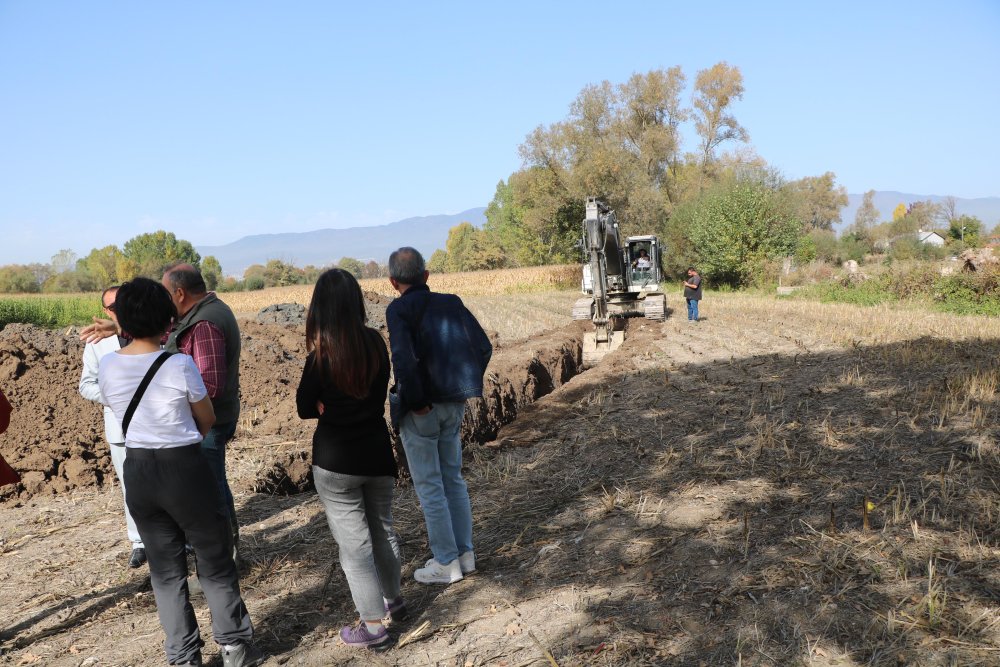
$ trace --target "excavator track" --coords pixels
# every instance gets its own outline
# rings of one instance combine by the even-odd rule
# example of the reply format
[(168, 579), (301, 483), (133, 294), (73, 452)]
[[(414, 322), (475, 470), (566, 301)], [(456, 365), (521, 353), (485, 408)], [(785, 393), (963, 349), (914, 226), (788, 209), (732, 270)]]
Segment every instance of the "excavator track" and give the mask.
[(645, 319), (653, 321), (664, 321), (666, 316), (666, 309), (665, 296), (661, 294), (650, 294), (643, 300), (644, 315)]

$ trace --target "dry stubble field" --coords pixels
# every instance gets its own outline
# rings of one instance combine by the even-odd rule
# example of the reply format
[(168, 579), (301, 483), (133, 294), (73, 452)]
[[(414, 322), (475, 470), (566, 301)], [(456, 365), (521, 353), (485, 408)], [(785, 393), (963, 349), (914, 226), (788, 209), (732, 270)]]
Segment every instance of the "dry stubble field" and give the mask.
[[(708, 294), (701, 324), (682, 322), (683, 302), (675, 295), (667, 303), (675, 311), (662, 326), (633, 321), (623, 348), (528, 407), (488, 445), (469, 447), (467, 476), (473, 497), (480, 572), (449, 588), (404, 585), (414, 618), (394, 628), (397, 647), (377, 656), (352, 652), (334, 640), (336, 629), (351, 618), (351, 605), (319, 504), (312, 492), (284, 497), (242, 491), (237, 500), (245, 538), (244, 593), (271, 665), (798, 665), (1000, 665), (997, 407), (1000, 323), (983, 318), (956, 318), (914, 310), (823, 305), (733, 294)], [(146, 576), (124, 569), (119, 490), (107, 487), (0, 505), (0, 665), (162, 665), (159, 630)], [(395, 506), (408, 577), (428, 556), (419, 509), (409, 484), (403, 483)], [(494, 330), (530, 309), (547, 313), (565, 295), (500, 296), (467, 301)], [(236, 441), (229, 460), (235, 486), (244, 490), (277, 443), (255, 441), (251, 433)], [(503, 339), (544, 335), (524, 328), (503, 334)], [(196, 600), (199, 619), (208, 635), (207, 609)], [(557, 310), (547, 329), (569, 320)]]

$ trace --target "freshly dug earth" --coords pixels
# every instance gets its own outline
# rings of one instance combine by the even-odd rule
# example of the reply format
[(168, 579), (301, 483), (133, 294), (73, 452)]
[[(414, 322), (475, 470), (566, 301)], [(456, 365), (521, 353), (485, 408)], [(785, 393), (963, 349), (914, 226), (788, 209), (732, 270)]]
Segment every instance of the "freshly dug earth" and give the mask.
[[(409, 483), (399, 484), (393, 509), (404, 552), (404, 594), (413, 617), (389, 627), (397, 645), (385, 654), (358, 653), (339, 644), (335, 635), (355, 614), (322, 510), (313, 493), (275, 495), (250, 491), (280, 452), (308, 449), (308, 430), (287, 412), (279, 435), (277, 403), (288, 398), (289, 386), (247, 399), (259, 412), (236, 440), (228, 462), (243, 530), (243, 591), (261, 643), (272, 665), (447, 665), (451, 666), (610, 665), (995, 666), (1000, 652), (1000, 535), (996, 529), (1000, 440), (1000, 337), (989, 319), (943, 320), (925, 313), (825, 307), (712, 295), (706, 323), (633, 324), (624, 345), (598, 366), (560, 384), (531, 404), (484, 445), (468, 444), (466, 474), (472, 496), (479, 572), (449, 587), (419, 586), (411, 575), (429, 556), (421, 513)], [(162, 640), (146, 572), (127, 570), (120, 492), (107, 484), (11, 500), (0, 507), (0, 665), (162, 665)], [(246, 324), (248, 359), (261, 354), (260, 372), (295, 384), (302, 335), (293, 328)], [(574, 332), (567, 328), (499, 351), (498, 365), (515, 349), (529, 361)], [(204, 599), (193, 600), (206, 639), (210, 629)], [(218, 651), (209, 640), (204, 656), (218, 666)]]
[[(83, 399), (78, 392), (83, 347), (76, 329), (52, 331), (29, 325), (11, 325), (0, 331), (0, 382), (14, 409), (10, 429), (0, 441), (0, 453), (22, 476), (22, 484), (0, 488), (0, 497), (25, 499), (39, 493), (56, 494), (73, 489), (112, 483), (114, 474), (104, 437), (100, 406)], [(313, 423), (296, 419), (295, 393), (306, 354), (304, 339), (304, 310), (296, 304), (281, 304), (264, 309), (253, 318), (241, 318), (242, 345), (241, 364), (242, 409), (236, 439), (253, 439), (263, 446), (275, 445), (274, 461), (245, 490), (290, 493), (311, 489), (311, 475), (308, 461)], [(497, 347), (487, 375), (484, 398), (469, 402), (462, 437), (468, 442), (482, 443), (493, 439), (500, 426), (513, 420), (520, 408), (561, 385), (579, 371), (581, 325), (575, 324), (506, 348), (493, 337)], [(365, 294), (369, 324), (385, 333), (385, 309), (390, 299), (376, 294)]]

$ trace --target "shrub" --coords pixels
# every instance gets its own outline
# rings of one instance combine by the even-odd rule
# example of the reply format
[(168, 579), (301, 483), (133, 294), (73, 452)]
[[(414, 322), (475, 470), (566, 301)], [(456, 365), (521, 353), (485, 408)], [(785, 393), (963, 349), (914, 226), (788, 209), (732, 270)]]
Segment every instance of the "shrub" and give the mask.
[(768, 261), (791, 254), (797, 246), (801, 226), (783, 199), (765, 181), (746, 178), (715, 186), (696, 201), (677, 209), (675, 224), (687, 229), (692, 249), (698, 257), (697, 267), (715, 285), (727, 283), (737, 286), (745, 286), (761, 282)]
[(992, 267), (975, 272), (954, 274), (940, 277), (935, 284), (933, 296), (936, 304), (943, 311), (958, 314), (978, 314), (994, 316), (1000, 315), (1000, 270)]

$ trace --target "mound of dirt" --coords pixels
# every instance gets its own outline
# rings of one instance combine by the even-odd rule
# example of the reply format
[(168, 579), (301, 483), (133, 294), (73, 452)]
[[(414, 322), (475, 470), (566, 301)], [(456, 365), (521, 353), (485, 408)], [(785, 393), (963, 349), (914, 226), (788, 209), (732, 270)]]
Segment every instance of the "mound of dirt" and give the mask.
[(258, 312), (255, 319), (258, 323), (265, 324), (270, 324), (297, 325), (305, 323), (306, 315), (306, 307), (300, 304), (294, 303), (283, 303), (270, 305), (263, 308)]
[[(249, 490), (266, 493), (293, 494), (311, 490), (313, 486), (310, 462), (312, 423), (295, 418), (295, 389), (299, 380), (288, 376), (287, 360), (296, 358), (295, 352), (305, 356), (302, 349), (281, 350), (280, 345), (289, 345), (289, 340), (275, 346), (274, 342), (257, 340), (245, 331), (243, 375), (244, 411), (252, 411), (253, 418), (247, 429), (249, 435), (274, 442), (279, 439), (284, 449), (271, 457), (268, 466), (259, 473)], [(575, 323), (507, 348), (496, 348), (484, 382), (484, 398), (468, 400), (462, 428), (462, 442), (480, 444), (494, 440), (501, 427), (513, 421), (524, 407), (556, 389), (581, 371), (581, 344), (583, 325)], [(394, 450), (400, 470), (407, 471), (405, 456), (396, 436)], [(280, 379), (266, 386), (255, 370), (264, 369)], [(251, 385), (263, 391), (248, 398), (246, 387)], [(301, 361), (295, 371), (301, 373)]]
[(11, 324), (0, 331), (0, 383), (13, 408), (9, 430), (0, 439), (0, 450), (5, 458), (22, 476), (21, 484), (0, 488), (0, 497), (22, 494), (31, 495), (44, 491), (56, 493), (79, 487), (100, 484), (112, 469), (109, 454), (104, 443), (101, 408), (81, 397), (78, 392), (82, 363), (83, 344), (76, 339), (75, 333), (55, 332), (24, 324)]
[[(254, 318), (256, 322), (262, 324), (272, 324), (296, 326), (305, 324), (307, 311), (307, 307), (297, 303), (281, 303), (267, 306), (261, 309)], [(373, 292), (364, 292), (365, 309), (368, 319), (368, 325), (381, 331), (386, 331), (385, 311), (391, 299)]]
[[(79, 487), (99, 486), (111, 481), (114, 474), (104, 436), (101, 407), (82, 398), (78, 392), (84, 345), (77, 339), (77, 329), (52, 331), (29, 325), (11, 325), (0, 331), (0, 382), (14, 409), (10, 429), (0, 440), (0, 453), (22, 476), (22, 483), (0, 488), (0, 499), (60, 493)], [(242, 406), (234, 446), (252, 442), (253, 446), (273, 450), (255, 480), (242, 491), (289, 494), (312, 488), (309, 458), (314, 422), (297, 419), (295, 396), (306, 354), (302, 311), (280, 305), (240, 321), (242, 336), (241, 375)], [(493, 440), (501, 426), (514, 420), (521, 409), (566, 382), (580, 371), (581, 324), (575, 323), (503, 349), (498, 343), (485, 382), (484, 398), (469, 401), (462, 435), (466, 442), (482, 443)], [(392, 299), (373, 294), (365, 294), (369, 324), (385, 332), (385, 308)], [(401, 466), (405, 470), (401, 447), (396, 447)]]

